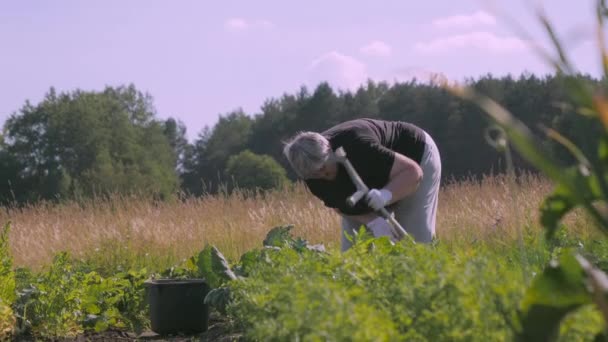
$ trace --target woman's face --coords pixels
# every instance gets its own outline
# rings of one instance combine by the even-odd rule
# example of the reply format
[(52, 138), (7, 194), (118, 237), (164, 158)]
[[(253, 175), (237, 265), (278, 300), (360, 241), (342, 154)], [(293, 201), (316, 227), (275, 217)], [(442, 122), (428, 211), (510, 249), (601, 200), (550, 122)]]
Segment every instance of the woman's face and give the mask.
[(311, 178), (318, 179), (330, 180), (334, 180), (336, 177), (338, 168), (336, 162), (332, 160), (328, 160), (316, 171), (312, 174)]

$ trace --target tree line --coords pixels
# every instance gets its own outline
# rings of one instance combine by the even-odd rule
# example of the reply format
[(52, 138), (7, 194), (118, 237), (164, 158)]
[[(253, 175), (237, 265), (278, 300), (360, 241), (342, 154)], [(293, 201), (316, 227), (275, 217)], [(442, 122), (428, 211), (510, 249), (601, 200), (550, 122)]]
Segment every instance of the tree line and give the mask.
[[(434, 137), (442, 158), (444, 179), (456, 179), (505, 172), (504, 155), (488, 144), (484, 135), (489, 123), (478, 107), (454, 96), (439, 84), (410, 82), (391, 84), (370, 81), (355, 91), (334, 90), (328, 83), (322, 83), (311, 90), (302, 86), (297, 92), (266, 100), (259, 112), (251, 115), (239, 110), (221, 115), (214, 127), (205, 127), (191, 143), (186, 139), (186, 126), (177, 118), (159, 119), (151, 96), (138, 90), (132, 85), (106, 88), (100, 92), (77, 90), (58, 94), (53, 87), (37, 105), (27, 102), (6, 120), (0, 138), (0, 203), (31, 202), (41, 200), (74, 199), (111, 194), (135, 193), (159, 199), (171, 197), (179, 193), (198, 196), (237, 187), (267, 189), (278, 187), (297, 179), (282, 154), (282, 142), (299, 131), (322, 131), (340, 122), (361, 117), (406, 121), (418, 125)], [(598, 154), (591, 150), (600, 128), (574, 112), (567, 96), (568, 80), (565, 76), (523, 74), (518, 77), (506, 76), (498, 78), (490, 74), (476, 79), (468, 79), (466, 83), (501, 103), (527, 125), (534, 128), (552, 153), (565, 164), (572, 161), (566, 149), (554, 140), (546, 138), (546, 129), (554, 129), (592, 155)], [(515, 154), (514, 167), (523, 170), (533, 170)], [(587, 75), (577, 75), (589, 83), (602, 82)]]

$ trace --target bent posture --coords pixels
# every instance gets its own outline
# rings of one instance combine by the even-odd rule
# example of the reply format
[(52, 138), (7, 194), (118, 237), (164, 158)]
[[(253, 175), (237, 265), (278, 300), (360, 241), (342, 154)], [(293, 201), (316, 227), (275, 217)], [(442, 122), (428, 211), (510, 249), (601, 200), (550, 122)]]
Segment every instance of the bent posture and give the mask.
[[(356, 119), (339, 124), (321, 133), (311, 132), (300, 132), (285, 144), (284, 153), (293, 169), (305, 182), (310, 191), (328, 207), (333, 208), (342, 216), (342, 251), (351, 247), (350, 241), (346, 238), (346, 234), (352, 235), (357, 228), (364, 224), (376, 236), (388, 236), (394, 241), (398, 240), (387, 221), (375, 212), (385, 207), (417, 242), (430, 243), (435, 235), (435, 224), (441, 172), (440, 154), (431, 136), (420, 128), (410, 123), (369, 119)], [(345, 201), (356, 189), (344, 167), (334, 161), (334, 152), (338, 147), (343, 147), (351, 163), (370, 190), (365, 200), (359, 201), (353, 208)]]

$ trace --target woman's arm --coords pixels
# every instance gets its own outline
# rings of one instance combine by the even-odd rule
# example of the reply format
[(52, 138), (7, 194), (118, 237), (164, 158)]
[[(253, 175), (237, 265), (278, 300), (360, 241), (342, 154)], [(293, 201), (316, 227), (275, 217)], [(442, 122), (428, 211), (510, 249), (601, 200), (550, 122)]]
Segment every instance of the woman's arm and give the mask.
[[(394, 161), (391, 168), (389, 176), (389, 181), (383, 189), (391, 192), (390, 200), (385, 205), (391, 204), (415, 192), (419, 185), (423, 176), (423, 172), (419, 165), (413, 160), (399, 153), (394, 152)], [(361, 224), (366, 224), (379, 217), (376, 213), (372, 213), (357, 215), (347, 215), (341, 212), (337, 209), (333, 209), (338, 213)], [(371, 188), (371, 191), (379, 191)]]
[(391, 200), (387, 204), (393, 203), (414, 193), (417, 189), (423, 177), (423, 172), (419, 165), (414, 160), (396, 152), (394, 154), (394, 161), (390, 172), (388, 184), (383, 188), (391, 192), (392, 196)]

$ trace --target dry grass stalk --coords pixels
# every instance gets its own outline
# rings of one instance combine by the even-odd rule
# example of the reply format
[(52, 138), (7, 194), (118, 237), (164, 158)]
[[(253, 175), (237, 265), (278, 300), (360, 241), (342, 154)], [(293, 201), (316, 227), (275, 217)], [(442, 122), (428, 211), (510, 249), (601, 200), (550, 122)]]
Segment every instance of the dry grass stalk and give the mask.
[[(183, 258), (191, 255), (208, 243), (214, 244), (230, 258), (235, 258), (251, 248), (258, 247), (269, 229), (278, 225), (295, 224), (294, 234), (306, 238), (312, 243), (323, 243), (330, 248), (339, 245), (339, 217), (331, 210), (326, 208), (300, 184), (292, 188), (263, 195), (241, 192), (161, 203), (135, 198), (115, 196), (107, 200), (93, 200), (80, 203), (73, 202), (56, 205), (43, 203), (20, 209), (4, 208), (0, 214), (0, 222), (12, 221), (10, 241), (17, 266), (38, 267), (49, 263), (55, 253), (66, 250), (77, 256), (83, 257), (101, 247), (116, 255), (150, 255)], [(437, 230), (440, 239), (450, 242), (465, 242), (477, 239), (494, 240), (503, 243), (515, 242), (519, 226), (537, 226), (538, 208), (542, 199), (551, 189), (551, 184), (543, 179), (529, 175), (519, 179), (517, 186), (500, 176), (485, 177), (479, 182), (470, 180), (446, 184), (440, 194)], [(567, 219), (574, 229), (585, 232), (589, 221), (583, 214), (575, 213)], [(117, 252), (121, 248), (125, 249), (124, 253)]]

